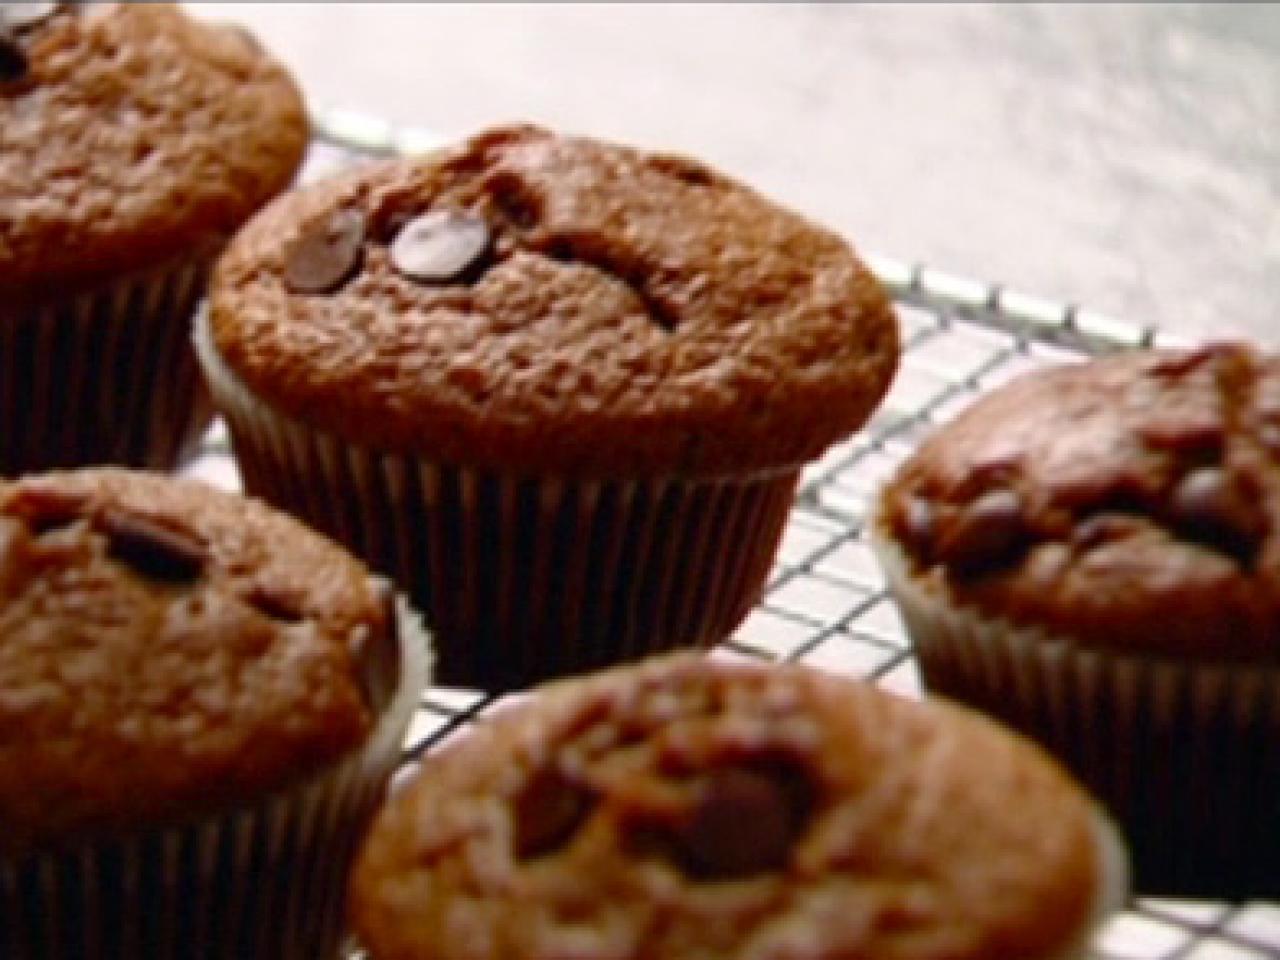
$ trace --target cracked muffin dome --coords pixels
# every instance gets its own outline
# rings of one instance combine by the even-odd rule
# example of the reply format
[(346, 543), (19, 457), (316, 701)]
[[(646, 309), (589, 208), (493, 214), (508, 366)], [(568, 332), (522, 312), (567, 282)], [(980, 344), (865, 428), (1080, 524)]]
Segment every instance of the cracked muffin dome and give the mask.
[(46, 296), (49, 285), (80, 287), (151, 267), (193, 249), (221, 245), (250, 214), (289, 183), (301, 161), (309, 132), (300, 95), (285, 71), (240, 28), (196, 22), (170, 3), (5, 3), (0, 8), (0, 294)]
[(801, 464), (861, 425), (887, 388), (897, 360), (896, 324), (887, 298), (844, 241), (696, 161), (518, 126), (494, 130), (428, 157), (381, 163), (283, 198), (249, 224), (217, 267), (211, 301), (213, 342), (229, 370), (260, 400), (286, 415), (383, 450), (429, 452), (440, 461), (595, 476), (739, 473)]
[(881, 521), (885, 536), (902, 551), (911, 573), (947, 591), (957, 603), (1018, 623), (1034, 624), (1083, 644), (1136, 653), (1276, 663), (1280, 650), (1280, 361), (1241, 344), (1219, 344), (1188, 352), (1139, 352), (1029, 374), (978, 402), (921, 446), (884, 492)]
[(196, 484), (145, 474), (106, 469), (30, 477), (0, 485), (0, 812), (2, 853), (161, 824), (183, 822), (240, 805), (300, 782), (362, 746), (382, 707), (369, 701), (377, 680), (376, 656), (397, 636), (387, 591), (356, 561), (332, 543), (257, 503)]
[(419, 773), (381, 813), (358, 860), (351, 891), (353, 926), (374, 960), (534, 960), (568, 956), (615, 960), (733, 957), (742, 960), (866, 958), (889, 960), (1044, 960), (1083, 956), (1091, 927), (1116, 905), (1124, 882), (1118, 847), (1087, 796), (1034, 747), (959, 707), (919, 704), (796, 666), (729, 665), (685, 654), (546, 688), (425, 759)]

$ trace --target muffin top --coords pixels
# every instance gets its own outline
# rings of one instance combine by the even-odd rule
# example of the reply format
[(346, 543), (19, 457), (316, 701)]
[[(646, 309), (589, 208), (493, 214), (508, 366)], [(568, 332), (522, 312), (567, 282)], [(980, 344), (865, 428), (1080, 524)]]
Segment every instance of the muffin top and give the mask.
[(86, 285), (123, 272), (146, 269), (194, 248), (216, 248), (258, 207), (288, 184), (300, 163), (309, 132), (301, 97), (287, 74), (240, 28), (197, 23), (168, 3), (61, 4), (0, 2), (0, 294), (9, 296), (52, 284)]
[(885, 489), (881, 521), (915, 574), (983, 613), (1042, 627), (1077, 642), (1150, 654), (1280, 660), (1280, 360), (1241, 344), (1215, 344), (1191, 352), (1136, 352), (1026, 375), (978, 402), (924, 443)]
[(105, 469), (38, 476), (0, 485), (0, 823), (0, 852), (74, 840), (82, 836), (184, 819), (256, 799), (318, 771), (360, 744), (373, 726), (362, 666), (367, 652), (395, 636), (387, 599), (363, 567), (335, 545), (258, 503), (192, 483), (144, 474)]
[(922, 705), (802, 668), (730, 665), (682, 654), (547, 688), (426, 759), (420, 772), (377, 819), (352, 879), (352, 912), (356, 929), (375, 960), (583, 957), (635, 960), (714, 957), (909, 960), (1027, 960), (1065, 954), (1113, 892), (1102, 879), (1108, 868), (1091, 802), (1038, 749), (957, 706)]
[(518, 126), (488, 131), (453, 149), (414, 159), (384, 162), (282, 198), (250, 223), (218, 266), (211, 299), (216, 347), (245, 386), (279, 411), (361, 443), (480, 466), (601, 475), (740, 473), (794, 466), (860, 426), (886, 389), (898, 357), (895, 319), (883, 291), (842, 240), (693, 160)]

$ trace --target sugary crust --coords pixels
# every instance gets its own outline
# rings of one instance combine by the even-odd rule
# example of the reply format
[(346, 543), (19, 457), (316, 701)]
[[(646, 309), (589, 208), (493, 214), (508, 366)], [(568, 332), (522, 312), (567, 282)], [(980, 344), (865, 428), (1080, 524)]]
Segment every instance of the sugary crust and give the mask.
[[(353, 923), (375, 960), (529, 960), (573, 956), (626, 960), (725, 957), (741, 960), (939, 960), (1033, 960), (1060, 956), (1086, 930), (1103, 881), (1089, 800), (1034, 748), (966, 710), (938, 704), (924, 706), (800, 668), (732, 666), (684, 655), (552, 687), (424, 761), (423, 769), (380, 815), (354, 872)], [(769, 812), (713, 811), (700, 822), (694, 812), (717, 771), (744, 766), (773, 771), (781, 787), (805, 797), (803, 817), (780, 866), (728, 879), (693, 874), (678, 853), (691, 821), (714, 834), (735, 818), (742, 843), (768, 831)], [(558, 806), (545, 785), (558, 777), (582, 798), (576, 818), (547, 833), (545, 817)], [(543, 821), (543, 845), (526, 856), (519, 849), (527, 817)]]
[(0, 822), (0, 851), (74, 841), (78, 836), (184, 820), (262, 797), (321, 769), (360, 744), (372, 725), (358, 662), (362, 645), (375, 643), (392, 629), (384, 599), (364, 568), (336, 546), (254, 501), (159, 476), (104, 469), (33, 477), (0, 485)]
[[(1190, 353), (1135, 353), (1029, 374), (980, 401), (924, 443), (885, 490), (883, 518), (888, 536), (904, 550), (915, 575), (964, 606), (1021, 625), (1037, 626), (1076, 642), (1146, 654), (1275, 662), (1280, 652), (1280, 361), (1243, 345), (1218, 344)], [(975, 504), (1004, 500), (1001, 532), (971, 522)]]
[(32, 296), (154, 266), (191, 250), (217, 248), (256, 209), (290, 182), (300, 163), (309, 133), (301, 96), (284, 70), (239, 28), (195, 22), (168, 3), (113, 3), (63, 9), (22, 39), (32, 65), (28, 79), (0, 87), (0, 295)]
[[(842, 240), (694, 162), (521, 126), (487, 132), (452, 150), (418, 159), (386, 162), (283, 198), (254, 220), (223, 258), (213, 282), (212, 319), (217, 347), (250, 391), (272, 407), (360, 443), (476, 465), (601, 475), (647, 473), (738, 474), (800, 463), (860, 426), (886, 389), (898, 359), (896, 324), (886, 296)], [(387, 248), (400, 224), (429, 208), (464, 210), (483, 216), (495, 237), (489, 260), (463, 281), (432, 285), (408, 280), (393, 269)], [(334, 293), (293, 294), (283, 281), (286, 257), (303, 230), (340, 208), (364, 211), (370, 224), (359, 271)]]

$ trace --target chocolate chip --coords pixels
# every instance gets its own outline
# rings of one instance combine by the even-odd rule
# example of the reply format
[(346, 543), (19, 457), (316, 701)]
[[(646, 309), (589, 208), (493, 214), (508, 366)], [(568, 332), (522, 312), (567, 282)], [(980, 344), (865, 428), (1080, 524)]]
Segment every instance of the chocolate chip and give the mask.
[(955, 572), (967, 574), (986, 572), (1005, 565), (1017, 557), (1026, 544), (1027, 529), (1021, 497), (1010, 489), (996, 489), (983, 494), (959, 512), (954, 524), (940, 534), (938, 548), (941, 557)]
[(50, 18), (57, 10), (60, 4), (52, 2), (38, 2), (38, 0), (24, 0), (24, 2), (0, 2), (0, 28), (7, 28), (14, 32), (35, 26)]
[(472, 214), (454, 210), (435, 210), (413, 219), (402, 228), (390, 246), (391, 261), (396, 270), (410, 279), (428, 283), (446, 283), (460, 278), (483, 257), (489, 248), (491, 234), (484, 220)]
[(295, 597), (285, 595), (280, 591), (271, 589), (260, 583), (255, 585), (246, 598), (247, 602), (270, 619), (289, 624), (300, 622), (304, 618), (300, 605)]
[(907, 545), (921, 557), (927, 559), (932, 548), (935, 531), (935, 511), (928, 500), (914, 495), (907, 495), (901, 501), (899, 516), (899, 531)]
[(167, 582), (189, 582), (199, 577), (207, 558), (205, 545), (193, 536), (131, 513), (109, 508), (98, 518), (98, 525), (108, 538), (108, 555), (152, 579)]
[(330, 215), (327, 220), (315, 225), (296, 240), (287, 255), (284, 274), (286, 283), (295, 293), (306, 294), (329, 293), (341, 286), (358, 268), (367, 227), (365, 214), (355, 209), (341, 209)]
[(544, 856), (564, 848), (586, 818), (589, 806), (589, 797), (585, 790), (569, 781), (557, 768), (549, 767), (536, 773), (517, 799), (515, 811), (515, 853), (523, 861)]
[(1132, 536), (1145, 522), (1141, 518), (1124, 514), (1103, 513), (1083, 518), (1071, 532), (1070, 539), (1072, 547), (1079, 551), (1088, 551)]
[(12, 83), (21, 80), (27, 75), (29, 67), (29, 61), (24, 51), (15, 39), (0, 29), (0, 83)]
[(11, 511), (22, 517), (32, 532), (38, 536), (64, 528), (82, 519), (89, 507), (85, 497), (50, 488), (28, 487), (20, 492), (11, 505)]
[(1265, 523), (1253, 498), (1249, 496), (1239, 483), (1219, 467), (1204, 467), (1189, 472), (1178, 483), (1173, 492), (1171, 503), (1173, 518), (1180, 534), (1191, 540), (1210, 547), (1242, 561), (1247, 561), (1253, 557), (1265, 532)]
[(690, 821), (681, 836), (681, 844), (692, 874), (708, 881), (743, 878), (777, 869), (786, 863), (800, 826), (791, 790), (775, 776), (753, 769), (733, 767), (717, 771), (705, 784)]
[(648, 156), (649, 167), (689, 185), (705, 187), (714, 184), (718, 179), (716, 174), (707, 166), (691, 158), (676, 154), (659, 153)]

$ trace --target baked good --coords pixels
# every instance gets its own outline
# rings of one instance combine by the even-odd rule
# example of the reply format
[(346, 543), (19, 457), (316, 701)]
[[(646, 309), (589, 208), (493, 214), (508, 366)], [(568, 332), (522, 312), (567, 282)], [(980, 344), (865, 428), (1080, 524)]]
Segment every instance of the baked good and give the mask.
[(305, 517), (401, 580), (425, 611), (439, 639), (444, 680), (503, 689), (672, 646), (713, 642), (728, 634), (751, 607), (769, 566), (802, 464), (859, 427), (886, 389), (898, 358), (895, 321), (887, 297), (842, 240), (692, 160), (518, 126), (491, 130), (438, 154), (377, 164), (285, 197), (254, 220), (218, 264), (199, 350), (218, 404), (228, 420), (247, 488)]
[(1090, 799), (1037, 749), (969, 711), (939, 704), (922, 705), (802, 667), (732, 664), (683, 653), (548, 687), (427, 758), (418, 774), (380, 813), (357, 861), (351, 892), (353, 926), (372, 960), (534, 960), (569, 956), (629, 960), (698, 957), (913, 960), (1030, 960), (1084, 957), (1093, 926), (1117, 905), (1124, 888), (1122, 850)]
[(1280, 894), (1280, 717), (1275, 694), (1280, 682), (1280, 361), (1245, 345), (1222, 343), (1191, 351), (1135, 352), (1026, 375), (980, 401), (921, 445), (885, 489), (874, 525), (891, 587), (898, 599), (929, 689), (979, 706), (1044, 742), (1106, 801), (1131, 838), (1139, 888), (1152, 891), (1222, 895)]
[(195, 22), (170, 3), (24, 3), (0, 3), (0, 474), (105, 462), (169, 469), (181, 459), (207, 425), (211, 410), (189, 347), (191, 318), (213, 260), (231, 234), (252, 212), (289, 183), (300, 163), (309, 132), (302, 101), (289, 76), (243, 30)]
[(0, 485), (0, 821), (0, 954), (10, 958), (184, 956), (197, 944), (213, 958), (333, 956), (342, 930), (341, 896), (353, 849), (399, 756), (400, 743), (425, 678), (426, 639), (405, 610), (395, 610), (388, 587), (337, 546), (261, 504), (194, 483), (112, 469), (36, 475)]

